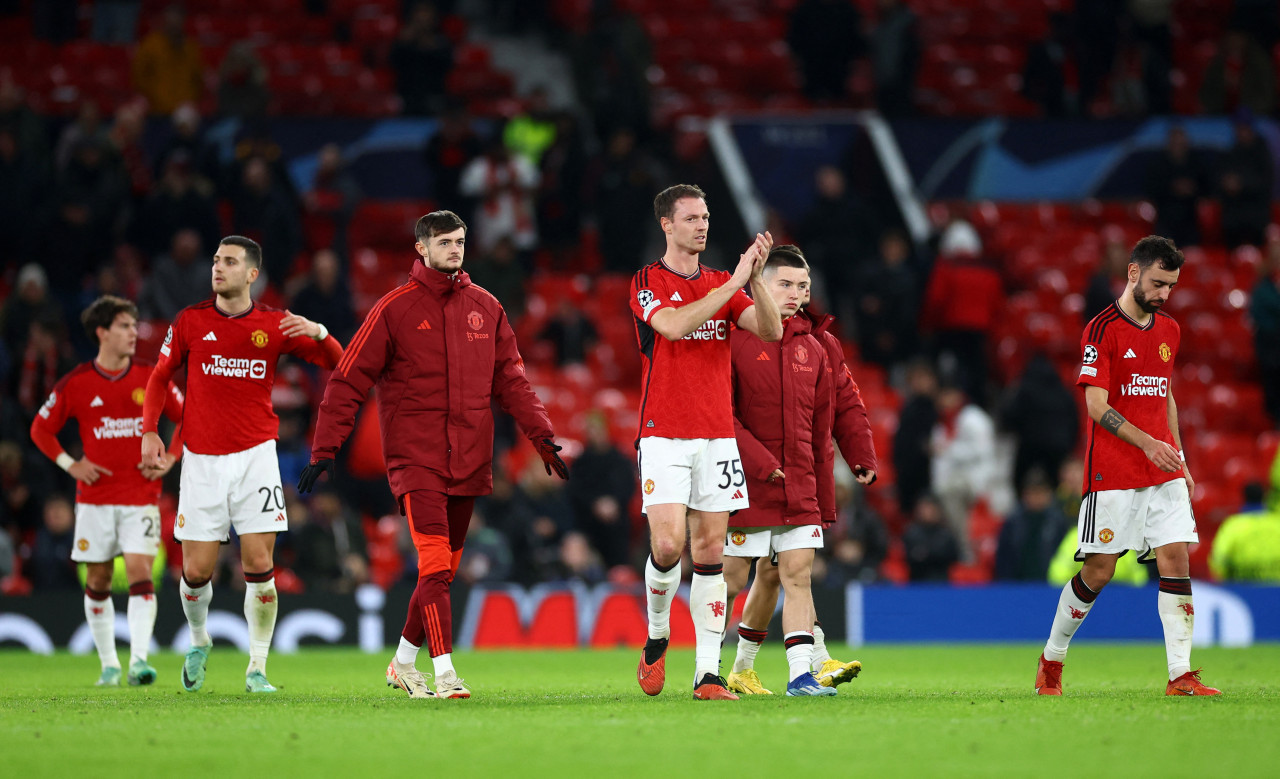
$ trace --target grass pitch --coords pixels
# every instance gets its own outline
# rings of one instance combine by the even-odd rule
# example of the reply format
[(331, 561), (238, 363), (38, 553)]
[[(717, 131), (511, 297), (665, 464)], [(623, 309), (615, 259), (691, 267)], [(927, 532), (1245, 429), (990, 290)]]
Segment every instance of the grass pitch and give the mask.
[(1245, 650), (1197, 649), (1193, 656), (1207, 683), (1225, 690), (1221, 699), (1165, 698), (1163, 646), (1078, 644), (1067, 659), (1064, 698), (1038, 698), (1031, 692), (1039, 646), (1006, 646), (833, 648), (837, 658), (863, 660), (864, 673), (831, 699), (784, 698), (786, 668), (780, 644), (766, 644), (756, 668), (776, 696), (745, 698), (738, 703), (691, 701), (692, 651), (669, 653), (667, 689), (655, 699), (641, 693), (633, 677), (638, 652), (458, 652), (455, 663), (476, 696), (468, 701), (412, 701), (382, 684), (388, 655), (367, 655), (348, 649), (310, 648), (296, 655), (272, 655), (268, 672), (279, 693), (253, 697), (242, 691), (245, 656), (231, 649), (214, 649), (204, 690), (193, 695), (179, 689), (180, 657), (166, 652), (152, 658), (161, 676), (152, 688), (96, 689), (97, 658), (0, 650), (0, 771), (6, 776), (333, 776), (366, 777), (400, 775), (655, 777), (724, 775), (899, 776), (1274, 776), (1280, 759), (1279, 645), (1265, 645)]

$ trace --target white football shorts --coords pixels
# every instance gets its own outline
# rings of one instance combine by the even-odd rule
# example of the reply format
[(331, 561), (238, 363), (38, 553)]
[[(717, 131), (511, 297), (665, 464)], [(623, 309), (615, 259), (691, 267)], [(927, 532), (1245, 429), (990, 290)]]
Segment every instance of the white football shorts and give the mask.
[(748, 507), (746, 480), (735, 438), (697, 439), (675, 439), (656, 437), (645, 437), (640, 440), (638, 459), (643, 508), (661, 504), (680, 504), (697, 511), (716, 512), (737, 511)]
[(243, 451), (224, 455), (203, 455), (185, 451), (182, 461), (178, 511), (174, 535), (177, 540), (226, 542), (233, 526), (239, 535), (286, 531), (288, 527), (275, 441), (271, 440)]
[(1186, 481), (1179, 477), (1158, 485), (1138, 489), (1098, 491), (1088, 494), (1081, 505), (1078, 520), (1078, 549), (1075, 560), (1082, 561), (1085, 554), (1096, 553), (1120, 554), (1133, 549), (1138, 555), (1139, 561), (1148, 562), (1154, 559), (1154, 549), (1167, 544), (1179, 542), (1195, 543), (1199, 541)]
[(738, 528), (730, 527), (726, 536), (726, 541), (723, 554), (730, 557), (751, 558), (772, 557), (779, 553), (799, 549), (818, 549), (823, 547), (824, 539), (823, 531), (820, 525), (799, 525), (797, 526), (785, 526)]
[(109, 562), (122, 553), (156, 556), (161, 534), (159, 506), (152, 505), (136, 506), (76, 504), (75, 509), (75, 540), (71, 556), (72, 561), (90, 563)]

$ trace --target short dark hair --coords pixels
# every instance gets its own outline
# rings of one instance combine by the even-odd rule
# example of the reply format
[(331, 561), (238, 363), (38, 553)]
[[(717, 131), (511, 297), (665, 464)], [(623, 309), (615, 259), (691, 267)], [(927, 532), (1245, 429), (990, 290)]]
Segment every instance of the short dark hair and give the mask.
[(81, 319), (88, 337), (96, 346), (100, 341), (96, 333), (97, 328), (109, 329), (119, 314), (126, 313), (137, 319), (138, 315), (138, 309), (134, 303), (126, 299), (111, 295), (103, 295), (97, 299), (81, 313)]
[(259, 243), (250, 238), (238, 235), (230, 235), (223, 238), (219, 241), (219, 245), (224, 245), (237, 246), (244, 249), (246, 262), (254, 268), (262, 269), (262, 249)]
[(782, 267), (802, 268), (808, 272), (809, 264), (798, 246), (787, 244), (772, 247), (764, 267), (765, 271)]
[(1147, 236), (1138, 241), (1131, 253), (1130, 262), (1138, 264), (1140, 271), (1145, 271), (1158, 262), (1161, 269), (1168, 271), (1179, 271), (1185, 261), (1184, 253), (1177, 249), (1173, 241), (1167, 238), (1159, 236)]
[(673, 217), (676, 201), (687, 198), (706, 199), (706, 194), (699, 186), (688, 184), (677, 184), (663, 190), (655, 197), (654, 204), (655, 217), (660, 221), (664, 218), (670, 219)]
[(415, 224), (414, 233), (417, 241), (424, 242), (436, 235), (454, 232), (459, 229), (467, 229), (465, 222), (454, 212), (447, 210), (439, 210), (427, 214), (419, 218)]

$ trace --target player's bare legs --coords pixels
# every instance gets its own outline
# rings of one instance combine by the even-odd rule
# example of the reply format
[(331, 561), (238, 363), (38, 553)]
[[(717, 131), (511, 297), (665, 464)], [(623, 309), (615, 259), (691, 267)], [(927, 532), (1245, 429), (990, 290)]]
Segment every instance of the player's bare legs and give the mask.
[(111, 583), (113, 572), (113, 561), (86, 563), (87, 572), (84, 599), (84, 613), (101, 663), (101, 675), (97, 684), (101, 686), (118, 686), (121, 673), (120, 664), (115, 643), (115, 616), (114, 605), (111, 595)]
[(278, 594), (275, 586), (273, 553), (277, 534), (273, 532), (240, 535), (241, 558), (246, 584), (244, 612), (248, 627), (250, 646), (250, 658), (246, 673), (250, 691), (274, 691), (261, 686), (270, 687), (265, 678), (266, 663), (278, 613)]
[(127, 619), (130, 631), (130, 660), (128, 680), (131, 685), (150, 685), (155, 679), (155, 671), (147, 662), (157, 611), (154, 584), (152, 577), (154, 557), (150, 555), (131, 553), (123, 553), (127, 581), (129, 585), (129, 597), (127, 609)]
[(1119, 554), (1091, 553), (1086, 555), (1082, 570), (1065, 585), (1061, 593), (1051, 628), (1051, 633), (1038, 664), (1035, 688), (1039, 695), (1061, 695), (1061, 680), (1062, 666), (1072, 637), (1084, 620), (1102, 589), (1113, 578)]
[(645, 509), (650, 531), (651, 555), (646, 562), (645, 573), (648, 637), (637, 673), (641, 688), (649, 695), (657, 695), (662, 689), (665, 682), (665, 655), (670, 635), (670, 608), (681, 579), (680, 562), (687, 531), (686, 505), (669, 503), (651, 505)]
[(782, 624), (789, 670), (787, 694), (791, 696), (827, 696), (835, 694), (834, 686), (826, 687), (820, 686), (812, 673), (814, 646), (813, 629), (815, 618), (811, 587), (811, 572), (815, 551), (811, 548), (785, 550), (778, 553), (778, 575), (785, 594), (782, 618)]

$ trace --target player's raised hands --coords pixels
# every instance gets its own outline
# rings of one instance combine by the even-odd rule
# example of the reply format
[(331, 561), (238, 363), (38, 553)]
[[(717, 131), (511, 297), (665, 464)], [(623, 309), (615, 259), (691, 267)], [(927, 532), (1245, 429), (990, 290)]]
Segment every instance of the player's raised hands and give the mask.
[(73, 464), (68, 468), (68, 472), (78, 481), (88, 484), (93, 484), (104, 475), (109, 476), (113, 475), (112, 471), (91, 461), (86, 458), (82, 458)]
[(281, 331), (286, 337), (305, 336), (316, 340), (320, 340), (321, 329), (319, 324), (299, 315), (286, 311), (286, 316), (281, 319), (279, 325)]
[(1145, 454), (1149, 460), (1164, 472), (1171, 473), (1175, 472), (1182, 468), (1182, 463), (1176, 449), (1166, 442), (1150, 437), (1148, 442), (1142, 447)]
[(755, 265), (759, 257), (759, 243), (754, 241), (740, 257), (739, 262), (732, 275), (731, 282), (735, 289), (740, 289), (748, 283), (755, 272)]
[(758, 256), (753, 267), (753, 275), (758, 277), (762, 275), (765, 264), (767, 261), (773, 245), (773, 240), (770, 232), (766, 230), (763, 234), (757, 233), (754, 244), (758, 251)]

